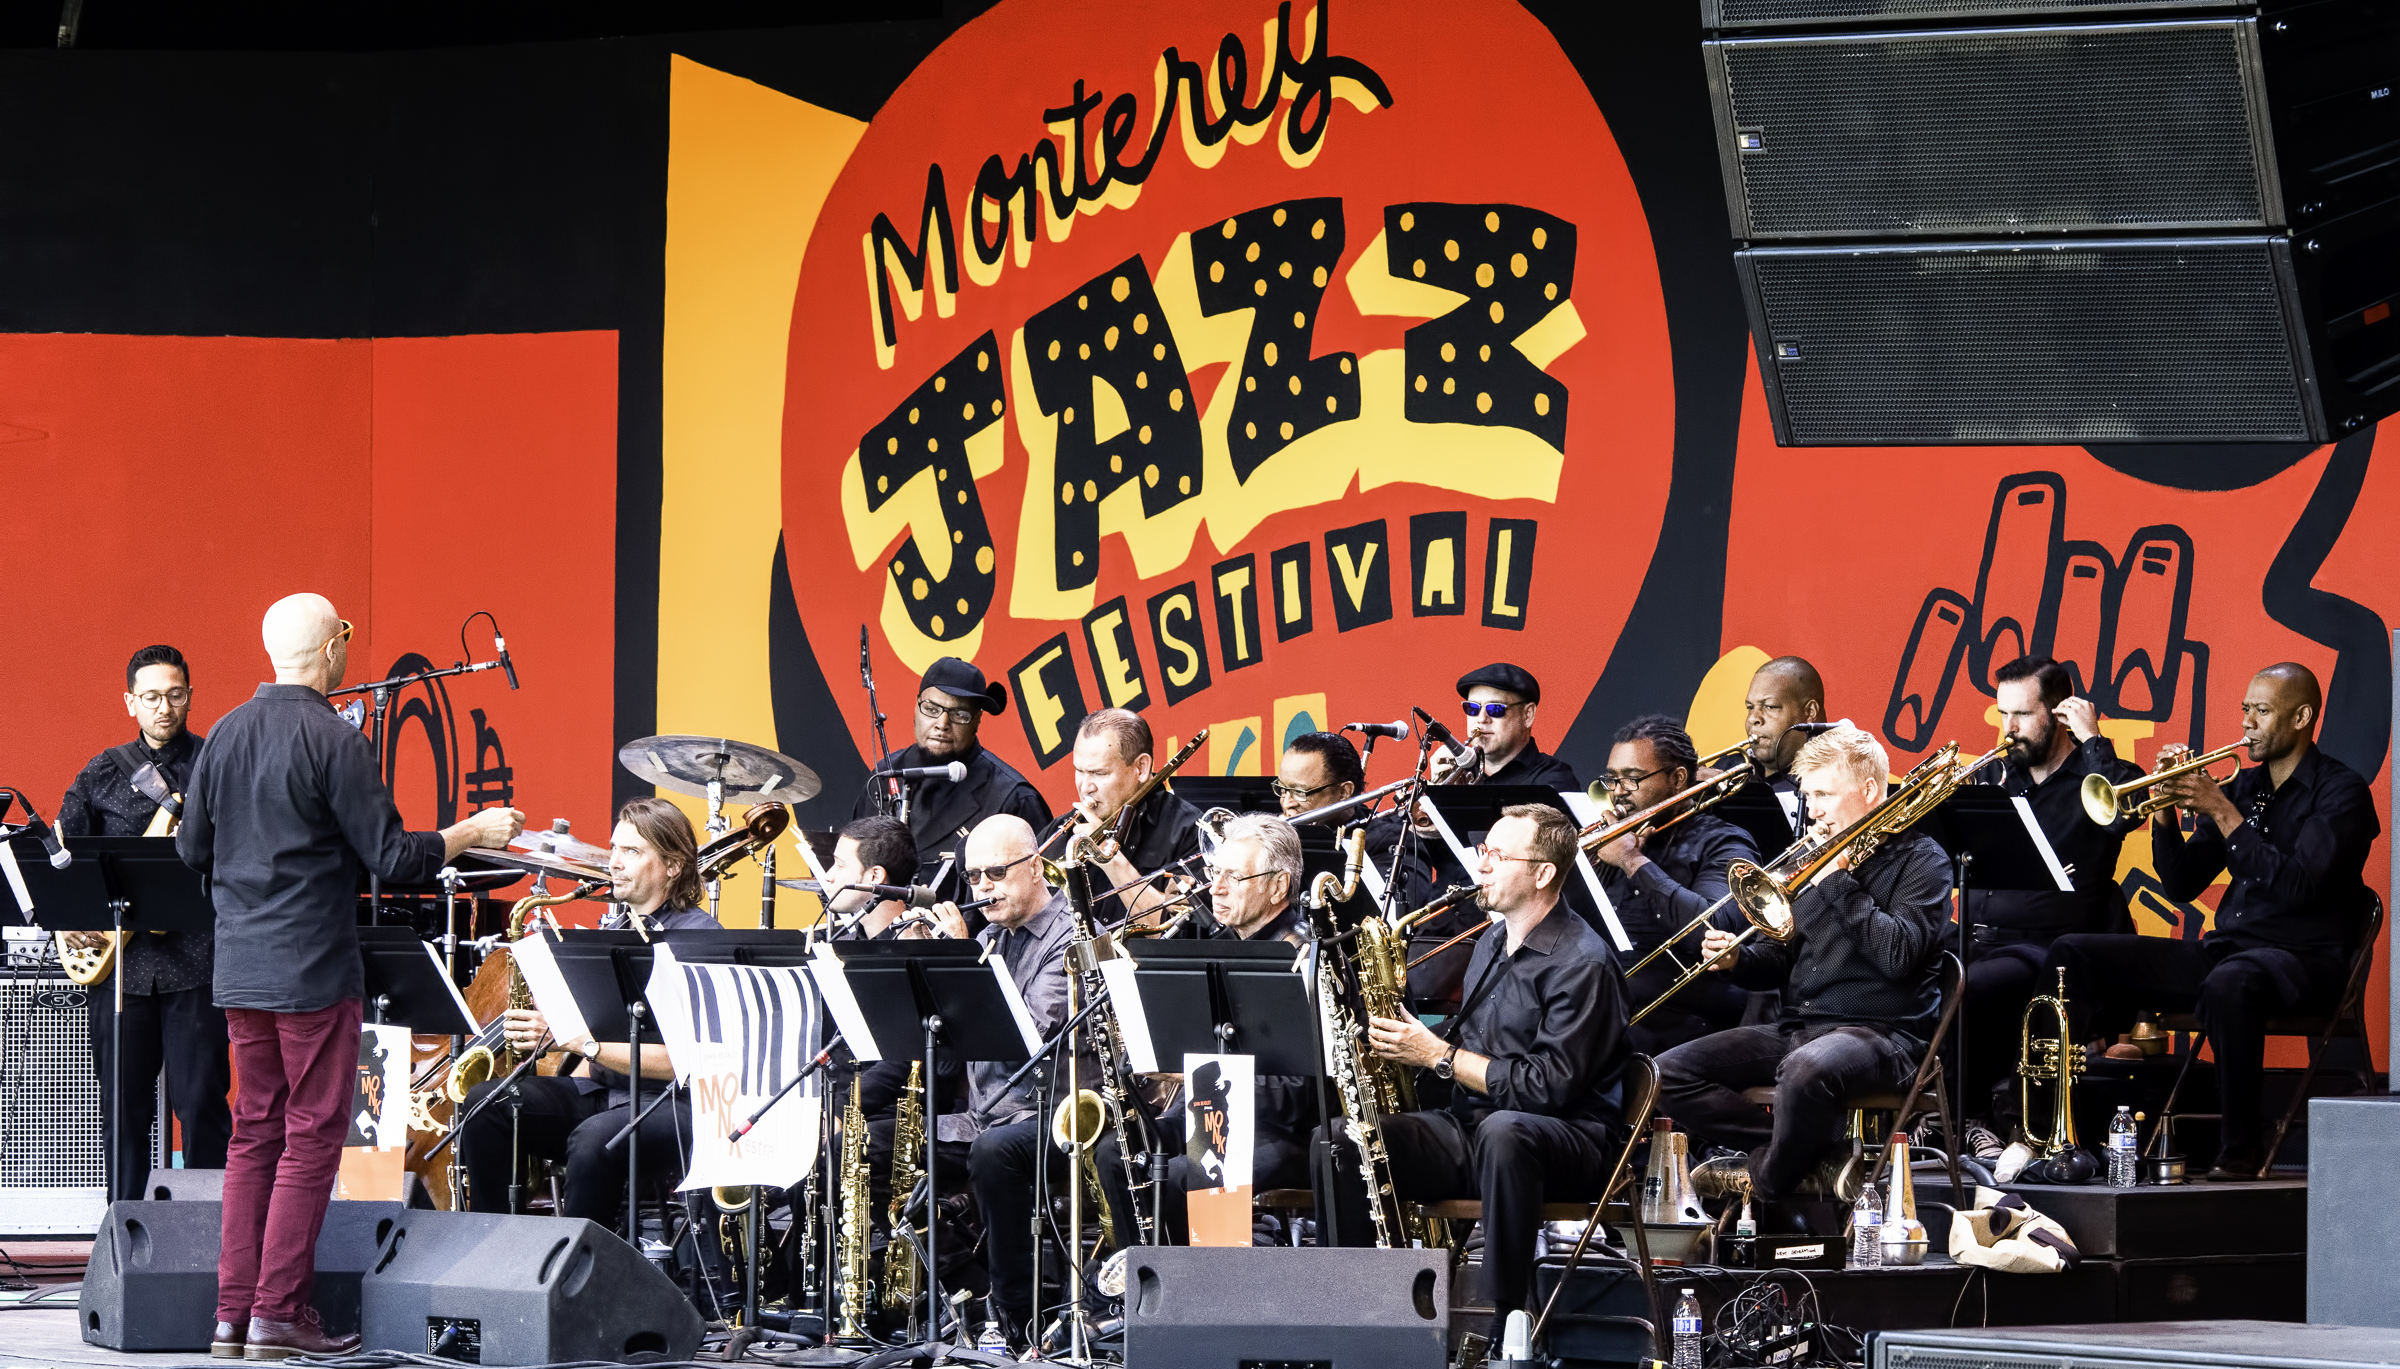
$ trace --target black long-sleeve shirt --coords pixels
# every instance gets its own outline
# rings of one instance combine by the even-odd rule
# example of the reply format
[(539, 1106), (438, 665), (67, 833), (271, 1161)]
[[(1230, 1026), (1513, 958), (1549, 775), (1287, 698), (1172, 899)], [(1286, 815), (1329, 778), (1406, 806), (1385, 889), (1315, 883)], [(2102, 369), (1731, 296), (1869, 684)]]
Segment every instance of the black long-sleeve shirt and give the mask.
[(1479, 937), (1465, 978), (1468, 1010), (1445, 1035), (1464, 1050), (1488, 1057), (1485, 1094), (1457, 1087), (1450, 1107), (1471, 1122), (1494, 1110), (1520, 1111), (1617, 1128), (1622, 1120), (1623, 1074), (1630, 1052), (1626, 1029), (1629, 1015), (1619, 965), (1610, 947), (1588, 923), (1562, 906), (1554, 905), (1513, 954), (1507, 952), (1505, 927)]
[(1840, 1025), (1861, 1025), (1902, 1032), (1920, 1047), (1931, 1034), (1939, 1013), (1938, 957), (1950, 910), (1951, 866), (1947, 853), (1929, 836), (1904, 832), (1886, 841), (1857, 870), (1832, 870), (1800, 894), (1793, 904), (1795, 936), (1782, 944), (1759, 935), (1743, 946), (1731, 974), (1743, 988), (1783, 990), (1783, 1026), (1811, 1034)]
[[(1047, 802), (1020, 772), (978, 744), (964, 756), (929, 757), (914, 743), (883, 758), (876, 769), (931, 767), (957, 761), (967, 765), (966, 779), (955, 784), (943, 777), (907, 781), (910, 791), (909, 824), (917, 849), (920, 881), (931, 881), (945, 853), (963, 853), (964, 835), (985, 819), (1004, 812), (1021, 817), (1038, 833), (1052, 818)], [(879, 781), (871, 783), (854, 804), (853, 819), (881, 812), (875, 789)], [(960, 886), (955, 863), (940, 892), (944, 898), (958, 898)]]
[(2231, 783), (2229, 798), (2246, 819), (2229, 837), (2219, 833), (2213, 820), (2197, 818), (2191, 835), (2184, 836), (2170, 809), (2153, 823), (2153, 853), (2157, 872), (2170, 897), (2186, 902), (2195, 898), (2223, 871), (2232, 876), (2203, 945), (2222, 942), (2237, 948), (2276, 947), (2304, 954), (2347, 955), (2360, 931), (2372, 896), (2361, 875), (2380, 826), (2367, 785), (2355, 772), (2312, 746), (2281, 787), (2270, 787), (2265, 765), (2243, 769)]
[(445, 846), (439, 833), (406, 831), (365, 736), (342, 721), (321, 693), (304, 685), (261, 684), (254, 697), (221, 718), (192, 771), (176, 847), (184, 862), (208, 877), (217, 918), (213, 996), (218, 1006), (285, 1012), (312, 1012), (363, 994), (363, 973), (356, 932), (356, 897), (363, 873), (370, 868), (391, 883), (431, 884), (444, 864)]
[[(132, 777), (144, 764), (154, 764), (172, 794), (186, 791), (192, 766), (206, 740), (187, 729), (161, 748), (152, 748), (144, 737), (97, 754), (79, 773), (60, 802), (56, 828), (64, 837), (144, 835), (160, 806), (132, 787)], [(126, 994), (140, 997), (199, 988), (212, 980), (212, 937), (202, 932), (168, 931), (129, 937), (116, 962)]]
[[(1638, 959), (1724, 897), (1728, 889), (1727, 869), (1735, 859), (1759, 862), (1758, 846), (1747, 831), (1704, 812), (1686, 819), (1643, 849), (1650, 862), (1630, 875), (1610, 863), (1595, 860), (1603, 890), (1607, 893)], [(1743, 925), (1738, 911), (1728, 902), (1710, 924), (1736, 930)], [(1685, 940), (1690, 951), (1697, 952), (1698, 932)]]
[(2024, 798), (2062, 865), (2073, 866), (2069, 876), (2076, 892), (2021, 890), (1976, 890), (1971, 870), (1968, 879), (1968, 913), (1975, 929), (1998, 928), (2007, 939), (2046, 942), (2064, 933), (2113, 931), (2125, 918), (2125, 897), (2116, 875), (2120, 849), (2131, 824), (2127, 819), (2105, 827), (2090, 821), (2079, 794), (2085, 777), (2098, 773), (2119, 784), (2140, 777), (2140, 766), (2119, 758), (2108, 738), (2095, 737), (2072, 748), (2052, 775), (2036, 784), (2028, 770), (2011, 759), (1998, 768), (1997, 785), (2010, 796)]
[[(1199, 851), (1198, 823), (1202, 812), (1164, 786), (1144, 797), (1125, 821), (1121, 852), (1138, 873), (1147, 874), (1159, 871)], [(1099, 929), (1122, 921), (1128, 915), (1123, 893), (1095, 899), (1091, 915)], [(1056, 828), (1076, 822), (1076, 813), (1062, 814), (1041, 836), (1048, 854), (1063, 861), (1072, 836), (1049, 841)], [(1204, 888), (1192, 891), (1192, 920), (1205, 929), (1214, 927)], [(1198, 861), (1190, 861), (1171, 872), (1205, 883), (1207, 874)], [(1096, 895), (1107, 886), (1096, 883), (1093, 891)], [(1164, 876), (1152, 883), (1163, 886)]]

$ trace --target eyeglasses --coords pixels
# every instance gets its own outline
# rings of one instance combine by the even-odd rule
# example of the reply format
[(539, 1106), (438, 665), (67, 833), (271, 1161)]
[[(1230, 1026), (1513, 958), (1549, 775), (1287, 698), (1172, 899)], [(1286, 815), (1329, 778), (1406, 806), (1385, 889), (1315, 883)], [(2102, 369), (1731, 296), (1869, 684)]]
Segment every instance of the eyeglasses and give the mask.
[(1024, 855), (1000, 865), (994, 866), (962, 869), (962, 877), (969, 885), (996, 884), (1014, 867), (1034, 857), (1035, 851)]
[(145, 708), (155, 711), (165, 706), (180, 708), (186, 706), (193, 695), (189, 688), (177, 688), (166, 691), (149, 691), (134, 696), (136, 702)]
[(1302, 800), (1332, 787), (1339, 781), (1333, 781), (1313, 787), (1303, 787), (1285, 784), (1279, 780), (1270, 783), (1270, 790), (1281, 798)]
[(1219, 884), (1236, 884), (1270, 876), (1283, 872), (1275, 870), (1268, 870), (1246, 875), (1234, 875), (1225, 870), (1219, 869), (1212, 873), (1209, 882), (1212, 886)]
[(929, 721), (947, 717), (955, 725), (963, 727), (973, 724), (980, 709), (973, 707), (946, 708), (928, 699), (919, 701), (918, 710), (919, 714)]
[(350, 640), (354, 632), (354, 625), (348, 620), (338, 620), (339, 628), (336, 634), (329, 638), (327, 644), (337, 641), (346, 643)]
[(1493, 849), (1486, 844), (1479, 844), (1474, 848), (1480, 860), (1507, 862), (1520, 862), (1530, 864), (1541, 864), (1549, 862), (1536, 857), (1504, 854)]
[(1498, 702), (1478, 702), (1469, 700), (1461, 702), (1465, 716), (1471, 719), (1482, 717), (1498, 719), (1518, 704)]
[(1634, 773), (1620, 772), (1603, 772), (1596, 781), (1613, 793), (1630, 792), (1646, 779), (1665, 772), (1666, 766), (1647, 772)]

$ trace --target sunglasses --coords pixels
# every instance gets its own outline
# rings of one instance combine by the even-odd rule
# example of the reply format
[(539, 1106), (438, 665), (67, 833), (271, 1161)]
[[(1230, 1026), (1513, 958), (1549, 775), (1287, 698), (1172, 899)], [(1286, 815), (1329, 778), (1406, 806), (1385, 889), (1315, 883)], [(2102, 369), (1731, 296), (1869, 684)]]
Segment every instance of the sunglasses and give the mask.
[(335, 641), (347, 642), (351, 639), (354, 632), (354, 625), (348, 620), (337, 620), (339, 624), (339, 631), (328, 639), (328, 645)]
[(968, 885), (996, 884), (1014, 867), (1034, 858), (1035, 852), (1031, 852), (1000, 865), (962, 869), (961, 876)]
[(1517, 705), (1512, 703), (1463, 701), (1462, 706), (1465, 716), (1471, 719), (1479, 717), (1497, 719), (1505, 715), (1509, 710)]

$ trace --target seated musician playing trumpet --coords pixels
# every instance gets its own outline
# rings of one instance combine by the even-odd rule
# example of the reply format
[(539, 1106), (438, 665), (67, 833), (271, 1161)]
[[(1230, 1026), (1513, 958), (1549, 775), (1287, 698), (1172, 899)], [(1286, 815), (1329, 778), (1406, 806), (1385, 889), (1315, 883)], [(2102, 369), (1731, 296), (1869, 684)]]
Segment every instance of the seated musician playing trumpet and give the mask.
[[(1593, 1199), (1622, 1141), (1623, 1075), (1630, 1056), (1621, 972), (1606, 941), (1559, 900), (1576, 852), (1577, 827), (1562, 811), (1542, 805), (1507, 806), (1479, 849), (1479, 905), (1501, 933), (1480, 937), (1468, 966), (1463, 1010), (1438, 1035), (1416, 1019), (1369, 1018), (1366, 1034), (1373, 1055), (1451, 1084), (1447, 1107), (1384, 1115), (1380, 1127), (1395, 1196), (1408, 1203), (1472, 1197), (1483, 1203), (1486, 1283), (1495, 1311), (1489, 1334), (1496, 1345), (1509, 1312), (1527, 1307), (1542, 1203)], [(1342, 1122), (1337, 1140), (1318, 1131), (1316, 1145), (1336, 1147), (1329, 1166), (1318, 1165), (1317, 1211), (1331, 1217), (1334, 1243), (1369, 1245), (1375, 1236), (1354, 1133)]]
[[(504, 1033), (509, 1047), (520, 1053), (563, 1047), (583, 1059), (571, 1074), (552, 1077), (529, 1073), (510, 1085), (517, 1093), (481, 1110), (457, 1138), (468, 1179), (471, 1211), (507, 1212), (517, 1154), (564, 1160), (567, 1172), (559, 1216), (585, 1218), (607, 1227), (619, 1220), (627, 1186), (627, 1148), (607, 1145), (634, 1115), (630, 1044), (590, 1041), (552, 1042), (548, 1021), (538, 1008), (508, 1009)], [(613, 897), (651, 930), (716, 929), (720, 924), (700, 906), (704, 898), (693, 829), (682, 811), (663, 799), (643, 796), (622, 806), (611, 840), (609, 864)], [(690, 1147), (690, 1108), (672, 1101), (651, 1111), (639, 1134), (645, 1172), (677, 1172)], [(642, 1051), (642, 1079), (672, 1081), (675, 1069), (664, 1046), (649, 1045)], [(470, 1089), (465, 1102), (470, 1108), (500, 1084), (497, 1080)]]
[[(1848, 1097), (1906, 1088), (1939, 1016), (1938, 954), (1950, 912), (1951, 865), (1941, 847), (1929, 836), (1903, 830), (1885, 836), (1855, 868), (1846, 849), (1791, 900), (1789, 939), (1751, 939), (1711, 967), (1749, 989), (1782, 989), (1783, 1015), (1778, 1024), (1736, 1027), (1678, 1046), (1659, 1059), (1662, 1110), (1705, 1143), (1748, 1153), (1705, 1162), (1693, 1176), (1704, 1197), (1751, 1190), (1763, 1199), (1837, 1187), (1818, 1171), (1820, 1158), (1842, 1137)], [(1884, 748), (1866, 732), (1847, 725), (1819, 734), (1802, 747), (1793, 767), (1818, 842), (1836, 839), (1860, 822), (1885, 797), (1888, 762)], [(1716, 958), (1736, 943), (1734, 935), (1713, 927), (1703, 934), (1702, 955)], [(1742, 1090), (1772, 1085), (1777, 1092), (1771, 1113), (1744, 1099)]]
[[(1757, 862), (1761, 856), (1748, 832), (1705, 811), (1693, 812), (1686, 805), (1591, 851), (1601, 882), (1638, 957), (1647, 954), (1726, 896), (1728, 868), (1735, 859)], [(1653, 714), (1632, 719), (1617, 731), (1606, 769), (1594, 784), (1607, 790), (1612, 817), (1633, 815), (1663, 803), (1692, 786), (1699, 769), (1697, 750), (1679, 719)], [(1668, 1008), (1632, 1028), (1633, 1048), (1654, 1056), (1684, 1042), (1740, 1023), (1748, 995), (1722, 976), (1711, 976), (1680, 993)], [(1627, 979), (1627, 996), (1634, 1002), (1650, 1002), (1672, 981), (1672, 963), (1663, 958)], [(1728, 905), (1716, 920), (1719, 925), (1740, 926), (1739, 915)]]
[[(2316, 676), (2301, 664), (2281, 663), (2257, 672), (2244, 695), (2242, 744), (2253, 764), (2222, 786), (2200, 768), (2156, 782), (2159, 793), (2174, 800), (2152, 823), (2153, 862), (2170, 898), (2195, 899), (2223, 872), (2232, 878), (2218, 903), (2212, 929), (2198, 940), (2132, 935), (2067, 935), (2052, 942), (2046, 972), (2065, 971), (2076, 1039), (2125, 1030), (2137, 1009), (2196, 1012), (2207, 1032), (2218, 1078), (2221, 1116), (2220, 1152), (2209, 1180), (2259, 1178), (2270, 1165), (2262, 1119), (2265, 1026), (2270, 1017), (2331, 1012), (2347, 978), (2348, 962), (2374, 897), (2361, 875), (2380, 826), (2367, 785), (2354, 770), (2320, 750), (2313, 741), (2323, 702)], [(2162, 771), (2182, 760), (2189, 748), (2168, 746), (2157, 757)], [(2188, 832), (2177, 807), (2191, 814)]]

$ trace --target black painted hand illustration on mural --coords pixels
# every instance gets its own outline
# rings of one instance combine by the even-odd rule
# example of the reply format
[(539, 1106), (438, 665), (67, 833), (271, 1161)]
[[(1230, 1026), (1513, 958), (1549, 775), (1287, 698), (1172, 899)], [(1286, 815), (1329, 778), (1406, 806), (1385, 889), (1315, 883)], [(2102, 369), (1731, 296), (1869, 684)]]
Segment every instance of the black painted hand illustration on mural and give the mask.
[(1962, 670), (1976, 691), (1989, 697), (1991, 670), (2023, 655), (2049, 655), (2073, 671), (2077, 689), (2106, 717), (2165, 721), (2179, 716), (2178, 696), (2191, 703), (2181, 713), (2196, 746), (2205, 733), (2208, 648), (2186, 637), (2194, 548), (2184, 529), (2164, 523), (2137, 530), (2119, 558), (2097, 543), (2067, 538), (2065, 481), (2053, 472), (2033, 472), (2006, 477), (1995, 493), (1974, 593), (1938, 587), (1927, 593), (1900, 659), (1882, 727), (1887, 739), (1903, 750), (1920, 751), (1933, 741)]

